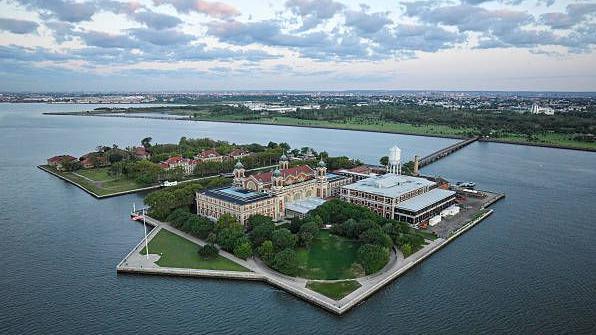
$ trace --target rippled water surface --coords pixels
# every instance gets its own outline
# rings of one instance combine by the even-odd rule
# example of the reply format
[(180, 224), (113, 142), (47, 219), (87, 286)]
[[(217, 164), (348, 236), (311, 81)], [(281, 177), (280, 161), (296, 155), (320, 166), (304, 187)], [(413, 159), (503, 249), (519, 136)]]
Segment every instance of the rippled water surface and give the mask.
[(298, 147), (308, 145), (335, 155), (345, 154), (373, 164), (392, 144), (398, 144), (408, 158), (416, 154), (426, 155), (455, 141), (446, 139), (335, 130), (179, 121), (57, 116), (42, 116), (43, 111), (71, 111), (97, 107), (88, 105), (0, 104), (0, 218), (2, 254), (0, 258), (0, 334), (94, 334), (129, 333), (176, 334), (199, 333), (494, 333), (596, 333), (596, 153), (489, 143), (476, 143), (426, 168), (424, 173), (441, 175), (454, 180), (475, 181), (479, 188), (507, 193), (507, 198), (494, 206), (495, 214), (344, 316), (336, 317), (286, 293), (261, 283), (127, 275), (116, 275), (115, 265), (142, 237), (143, 227), (126, 219), (133, 202), (141, 203), (141, 194), (96, 200), (77, 188), (34, 168), (49, 156), (66, 152), (78, 156), (101, 144), (134, 145), (143, 137), (150, 136), (158, 143), (175, 142), (182, 136), (226, 139), (237, 143), (283, 141)]

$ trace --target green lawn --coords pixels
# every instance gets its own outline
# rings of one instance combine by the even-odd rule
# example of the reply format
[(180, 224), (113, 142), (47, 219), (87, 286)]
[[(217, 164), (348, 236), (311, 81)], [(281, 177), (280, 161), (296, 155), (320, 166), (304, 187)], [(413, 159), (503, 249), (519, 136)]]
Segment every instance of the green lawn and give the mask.
[(299, 249), (297, 253), (299, 272), (297, 276), (310, 279), (325, 279), (329, 280), (354, 278), (363, 275), (363, 270), (359, 265), (355, 264), (357, 255), (357, 251), (360, 245), (359, 242), (350, 240), (331, 234), (323, 229), (313, 241), (310, 249)]
[(115, 179), (114, 177), (109, 175), (109, 168), (105, 167), (103, 168), (81, 169), (77, 171), (76, 172), (76, 173), (86, 177), (95, 181), (101, 182)]
[[(183, 268), (236, 271), (249, 272), (249, 270), (219, 255), (212, 259), (204, 259), (198, 255), (197, 251), (199, 247), (198, 245), (169, 231), (162, 229), (149, 243), (149, 254), (160, 254), (161, 258), (155, 263), (162, 267)], [(141, 254), (145, 255), (145, 249), (142, 249)]]
[(357, 289), (361, 287), (361, 286), (357, 281), (353, 280), (345, 280), (347, 281), (333, 282), (317, 282), (309, 281), (306, 286), (308, 288), (314, 291), (324, 295), (330, 298), (335, 300), (339, 300), (346, 296)]
[(112, 176), (108, 175), (108, 168), (86, 169), (82, 169), (74, 172), (68, 172), (58, 171), (51, 167), (45, 165), (45, 167), (69, 180), (82, 186), (86, 189), (100, 196), (109, 195), (114, 193), (123, 192), (145, 187), (148, 186), (140, 184), (133, 180), (124, 177), (117, 179)]
[(596, 150), (596, 142), (585, 142), (573, 140), (570, 135), (555, 133), (548, 133), (544, 134), (537, 134), (533, 136), (537, 139), (532, 141), (528, 141), (527, 137), (524, 135), (513, 134), (503, 135), (496, 137), (494, 138), (498, 140), (503, 140), (521, 143), (527, 143), (532, 144), (532, 143), (548, 145), (561, 146), (581, 149)]

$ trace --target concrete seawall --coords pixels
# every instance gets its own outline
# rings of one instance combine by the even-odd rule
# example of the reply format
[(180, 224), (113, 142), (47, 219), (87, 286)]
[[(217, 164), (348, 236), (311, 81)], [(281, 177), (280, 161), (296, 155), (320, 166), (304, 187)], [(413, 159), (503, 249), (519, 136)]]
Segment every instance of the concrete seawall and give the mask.
[[(338, 315), (342, 315), (409, 270), (429, 257), (465, 232), (473, 227), (493, 213), (491, 208), (461, 227), (446, 239), (438, 238), (401, 262), (397, 262), (384, 272), (359, 279), (363, 286), (339, 300), (334, 300), (305, 287), (306, 280), (298, 278), (291, 278), (267, 268), (259, 267), (259, 262), (245, 262), (228, 253), (221, 251), (220, 255), (248, 268), (252, 272), (223, 271), (213, 270), (188, 269), (128, 266), (126, 261), (133, 255), (140, 252), (144, 244), (144, 239), (139, 242), (116, 267), (118, 273), (129, 273), (174, 276), (241, 280), (262, 281), (279, 288), (319, 307)], [(169, 231), (191, 240), (191, 241), (200, 245), (205, 243), (197, 239), (170, 226), (154, 219), (148, 218), (147, 223), (155, 226), (148, 236), (149, 242), (160, 230), (165, 228)]]

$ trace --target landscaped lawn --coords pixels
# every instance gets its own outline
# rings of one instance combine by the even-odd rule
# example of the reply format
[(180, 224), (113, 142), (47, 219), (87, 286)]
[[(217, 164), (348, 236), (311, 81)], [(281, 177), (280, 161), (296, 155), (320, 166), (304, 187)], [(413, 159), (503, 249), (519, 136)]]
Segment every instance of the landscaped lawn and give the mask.
[[(160, 254), (161, 258), (155, 263), (161, 267), (184, 268), (215, 270), (240, 271), (249, 272), (249, 270), (221, 256), (210, 259), (205, 259), (199, 256), (197, 252), (199, 247), (198, 245), (169, 231), (162, 229), (149, 243), (149, 254)], [(144, 255), (146, 252), (144, 247), (140, 253)]]
[(298, 265), (300, 270), (297, 276), (310, 279), (325, 279), (329, 280), (354, 278), (364, 275), (362, 268), (355, 264), (358, 250), (360, 243), (356, 241), (349, 240), (345, 238), (331, 234), (323, 229), (313, 241), (310, 249), (300, 249), (297, 251)]
[(108, 174), (109, 168), (105, 167), (103, 168), (81, 169), (76, 171), (76, 173), (86, 177), (95, 181), (103, 181), (115, 179), (114, 177)]
[(335, 300), (339, 300), (346, 296), (361, 286), (357, 281), (353, 280), (345, 280), (347, 281), (333, 282), (315, 282), (309, 281), (306, 286), (308, 288), (314, 291), (324, 295), (330, 298)]
[(81, 169), (74, 172), (66, 172), (60, 171), (48, 166), (44, 166), (47, 168), (71, 181), (80, 185), (86, 189), (100, 196), (109, 195), (115, 193), (128, 191), (148, 186), (146, 185), (142, 185), (131, 179), (124, 177), (117, 179), (112, 176), (108, 175), (108, 168), (88, 169)]

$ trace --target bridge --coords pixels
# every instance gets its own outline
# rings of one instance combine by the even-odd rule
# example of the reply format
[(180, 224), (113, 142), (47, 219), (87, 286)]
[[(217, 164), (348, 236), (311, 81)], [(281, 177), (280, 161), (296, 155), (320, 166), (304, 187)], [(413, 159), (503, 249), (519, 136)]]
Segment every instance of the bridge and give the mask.
[(420, 168), (428, 165), (435, 161), (436, 161), (452, 153), (457, 151), (470, 144), (478, 140), (480, 137), (473, 137), (468, 139), (461, 141), (442, 149), (424, 157), (419, 160), (418, 167)]

